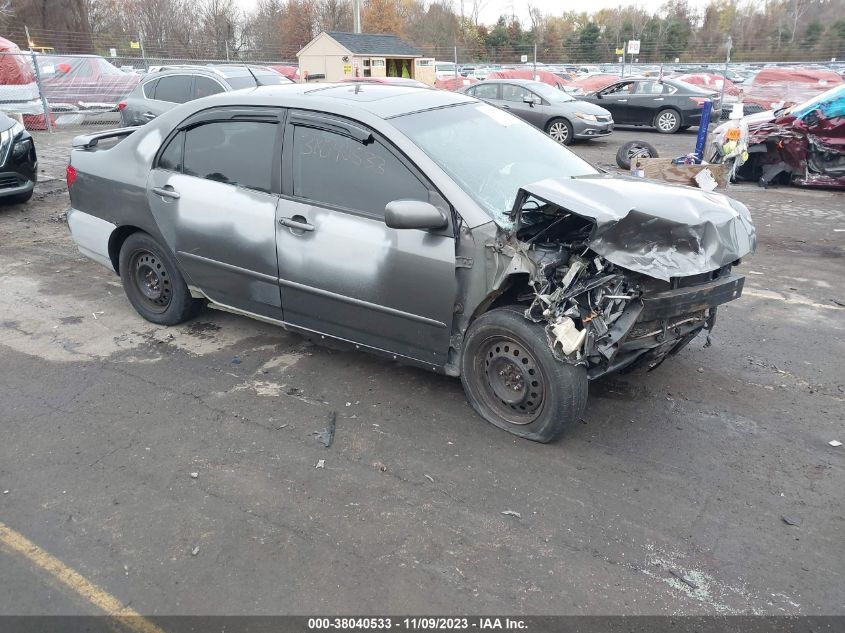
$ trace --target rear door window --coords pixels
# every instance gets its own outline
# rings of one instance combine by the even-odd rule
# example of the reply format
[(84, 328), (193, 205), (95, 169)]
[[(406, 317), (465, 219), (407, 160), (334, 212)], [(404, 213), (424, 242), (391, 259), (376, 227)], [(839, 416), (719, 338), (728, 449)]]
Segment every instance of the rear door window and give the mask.
[(183, 170), (185, 174), (228, 184), (245, 187), (268, 193), (272, 191), (274, 156), (278, 125), (270, 122), (254, 121), (216, 121), (197, 126), (187, 131), (185, 142)]
[(194, 81), (194, 85), (191, 99), (197, 99), (219, 93), (225, 91), (222, 85), (218, 82), (210, 78), (202, 76), (195, 76)]
[(334, 132), (308, 127), (294, 126), (293, 139), (293, 192), (295, 196), (326, 205), (351, 209), (375, 217), (382, 218), (386, 204), (394, 200), (408, 199), (429, 201), (428, 190), (406, 165), (381, 143), (376, 140), (366, 144)]
[(192, 78), (191, 76), (181, 75), (176, 75), (159, 78), (155, 91), (155, 100), (177, 103), (184, 103), (189, 100)]

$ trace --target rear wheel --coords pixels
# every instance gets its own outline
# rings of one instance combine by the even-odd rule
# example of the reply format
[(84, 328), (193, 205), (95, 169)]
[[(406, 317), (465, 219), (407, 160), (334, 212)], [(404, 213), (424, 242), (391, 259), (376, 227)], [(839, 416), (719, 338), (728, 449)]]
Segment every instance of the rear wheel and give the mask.
[(681, 122), (680, 115), (674, 110), (666, 108), (660, 111), (655, 118), (655, 126), (658, 132), (666, 134), (676, 133), (681, 128)]
[(564, 145), (570, 145), (573, 141), (573, 129), (571, 123), (565, 119), (559, 118), (551, 121), (546, 127), (546, 131), (552, 139)]
[(120, 274), (126, 295), (138, 313), (147, 320), (160, 325), (177, 325), (195, 316), (202, 305), (201, 301), (192, 298), (185, 282), (176, 265), (175, 261), (168, 251), (160, 246), (152, 237), (145, 233), (138, 232), (129, 236), (122, 245), (119, 257)]
[(489, 422), (515, 435), (540, 442), (549, 442), (557, 438), (569, 426), (578, 420), (586, 405), (587, 393), (587, 377), (585, 368), (574, 366), (556, 359), (552, 353), (543, 327), (526, 320), (520, 307), (510, 306), (493, 310), (479, 317), (469, 328), (465, 340), (461, 364), (461, 378), (468, 401), (475, 411)]

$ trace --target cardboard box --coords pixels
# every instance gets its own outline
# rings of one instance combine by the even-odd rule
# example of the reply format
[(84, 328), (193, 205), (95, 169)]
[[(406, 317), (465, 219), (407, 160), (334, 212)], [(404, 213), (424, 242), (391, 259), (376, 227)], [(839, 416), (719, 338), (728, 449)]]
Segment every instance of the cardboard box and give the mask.
[(706, 169), (710, 171), (717, 184), (717, 189), (725, 190), (730, 176), (729, 166), (725, 164), (674, 165), (671, 158), (637, 158), (631, 162), (631, 175), (697, 187), (695, 176), (700, 172)]

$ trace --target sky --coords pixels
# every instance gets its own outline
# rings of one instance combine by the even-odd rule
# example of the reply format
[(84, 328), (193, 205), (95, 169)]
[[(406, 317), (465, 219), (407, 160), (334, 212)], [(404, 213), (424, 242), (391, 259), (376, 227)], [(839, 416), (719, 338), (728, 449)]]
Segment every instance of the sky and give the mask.
[[(620, 7), (620, 0), (590, 0), (586, 3), (582, 0), (530, 0), (530, 4), (538, 8), (543, 14), (554, 15), (560, 15), (566, 11), (582, 11), (587, 3), (591, 12), (606, 8)], [(480, 14), (480, 22), (493, 25), (500, 15), (514, 13), (522, 23), (530, 23), (528, 16), (529, 0), (481, 0), (483, 8)], [(633, 4), (641, 7), (650, 12), (656, 11), (666, 0), (636, 0)], [(251, 10), (255, 7), (257, 0), (235, 0), (244, 10)], [(469, 12), (472, 0), (465, 0), (465, 11)], [(460, 0), (453, 0), (455, 11), (459, 12)]]

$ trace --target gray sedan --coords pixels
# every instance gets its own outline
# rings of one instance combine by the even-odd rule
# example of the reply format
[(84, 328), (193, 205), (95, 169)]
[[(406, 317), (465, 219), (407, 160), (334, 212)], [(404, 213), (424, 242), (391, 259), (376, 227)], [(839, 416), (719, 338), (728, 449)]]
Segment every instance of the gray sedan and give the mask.
[(220, 94), (177, 106), (144, 126), (92, 133), (74, 139), (67, 174), (71, 206), (67, 222), (80, 251), (119, 274), (129, 301), (143, 318), (160, 325), (182, 324), (207, 306), (272, 322), (318, 341), (329, 340), (461, 379), (470, 405), (486, 420), (516, 435), (547, 443), (577, 421), (586, 404), (588, 380), (637, 364), (654, 367), (714, 324), (717, 305), (739, 298), (744, 280), (731, 267), (755, 247), (755, 231), (746, 207), (720, 194), (601, 173), (558, 143), (513, 115), (462, 94), (391, 85), (281, 85)]
[(483, 100), (509, 111), (549, 134), (557, 142), (568, 145), (575, 140), (583, 140), (608, 135), (613, 131), (614, 123), (610, 112), (599, 106), (578, 99), (541, 81), (501, 79), (502, 80), (488, 80), (465, 88), (462, 92)]

